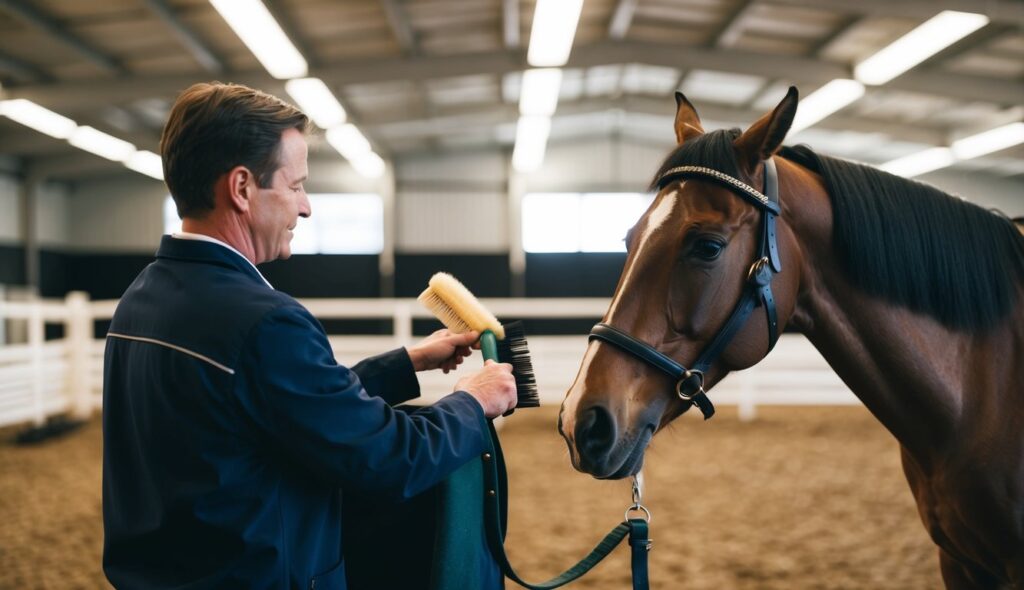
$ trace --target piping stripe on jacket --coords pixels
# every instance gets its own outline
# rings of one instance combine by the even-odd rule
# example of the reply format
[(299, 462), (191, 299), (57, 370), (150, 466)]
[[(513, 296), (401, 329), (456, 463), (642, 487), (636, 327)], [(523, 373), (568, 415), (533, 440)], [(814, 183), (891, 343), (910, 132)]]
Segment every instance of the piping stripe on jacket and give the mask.
[(150, 338), (132, 336), (116, 333), (108, 332), (107, 336), (112, 337), (155, 344), (169, 348), (183, 353), (208, 363), (225, 372), (232, 375), (236, 372), (228, 367), (215, 361), (204, 355), (170, 343)]

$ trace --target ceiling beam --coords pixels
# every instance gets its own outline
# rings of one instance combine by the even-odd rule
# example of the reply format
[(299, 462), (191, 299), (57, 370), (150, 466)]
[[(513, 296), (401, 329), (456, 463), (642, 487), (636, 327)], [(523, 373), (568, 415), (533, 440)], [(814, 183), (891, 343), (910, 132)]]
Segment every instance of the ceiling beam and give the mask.
[(992, 23), (1001, 23), (1019, 26), (1024, 25), (1024, 3), (1017, 0), (904, 0), (897, 1), (887, 0), (859, 0), (855, 1), (845, 0), (771, 0), (775, 4), (810, 8), (814, 9), (834, 11), (845, 14), (867, 16), (908, 18), (924, 21), (944, 10), (951, 10), (967, 12), (982, 13), (989, 17)]
[(707, 47), (729, 47), (733, 46), (742, 34), (745, 23), (744, 21), (755, 5), (754, 0), (737, 0), (728, 12), (717, 30), (713, 32)]
[(417, 51), (415, 36), (407, 16), (402, 6), (400, 6), (397, 0), (380, 0), (383, 9), (389, 25), (402, 52), (407, 55), (415, 55)]
[(222, 73), (225, 69), (224, 64), (195, 32), (184, 24), (166, 0), (142, 0), (159, 19), (168, 27), (181, 43), (192, 55), (195, 60), (207, 71), (213, 73)]
[(502, 0), (503, 8), (502, 19), (504, 48), (511, 50), (518, 49), (521, 45), (521, 40), (519, 0)]
[(638, 0), (619, 0), (614, 10), (609, 26), (608, 36), (612, 39), (616, 40), (625, 38), (634, 17), (638, 2)]
[(1004, 35), (1014, 33), (1019, 27), (1003, 24), (989, 24), (926, 59), (922, 65), (926, 67), (943, 63), (974, 50), (982, 48), (992, 41)]
[(58, 156), (45, 156), (24, 159), (24, 171), (27, 176), (40, 179), (66, 179), (95, 176), (107, 176), (122, 170), (131, 174), (139, 174), (126, 168), (122, 164), (111, 161), (95, 155), (76, 150), (76, 152)]
[[(713, 49), (673, 44), (625, 41), (615, 42), (604, 41), (575, 47), (567, 68), (583, 68), (611, 64), (636, 63), (686, 69), (698, 68), (758, 76), (803, 85), (806, 92), (835, 78), (851, 77), (851, 67), (810, 57), (769, 55), (736, 49)], [(415, 81), (484, 74), (497, 75), (522, 70), (526, 67), (521, 52), (502, 51), (439, 57), (410, 57), (358, 60), (312, 69), (309, 75), (320, 77), (329, 85), (363, 84), (398, 80)], [(58, 111), (75, 106), (128, 102), (143, 98), (172, 96), (197, 81), (197, 76), (170, 76), (162, 75), (113, 80), (98, 84), (91, 80), (47, 85), (12, 86), (7, 88), (7, 96), (28, 98)], [(1020, 105), (1022, 90), (1020, 81), (924, 69), (911, 71), (888, 83), (885, 88), (918, 92), (967, 101), (981, 101), (1007, 106)], [(261, 70), (235, 74), (232, 81), (269, 90), (280, 85)]]
[(56, 139), (24, 127), (18, 126), (17, 129), (0, 129), (0, 155), (32, 157), (73, 153), (78, 150), (63, 140)]
[(53, 80), (53, 77), (41, 69), (34, 65), (17, 58), (4, 53), (0, 53), (0, 72), (5, 72), (16, 78), (24, 82), (49, 82)]
[[(479, 107), (468, 111), (463, 110), (444, 112), (429, 118), (410, 117), (404, 112), (396, 112), (388, 116), (364, 120), (363, 125), (369, 133), (385, 139), (385, 143), (392, 143), (398, 138), (419, 138), (462, 133), (471, 134), (492, 131), (494, 127), (504, 124), (514, 124), (518, 117), (517, 107), (513, 104), (499, 104)], [(829, 117), (815, 125), (816, 128), (831, 130), (881, 134), (896, 140), (932, 145), (942, 145), (949, 141), (948, 129), (929, 128), (884, 120), (838, 114)], [(675, 112), (675, 102), (670, 98), (658, 98), (634, 95), (612, 99), (606, 98), (561, 102), (553, 118), (583, 115), (619, 109), (627, 113), (664, 117), (669, 131)], [(697, 110), (703, 120), (743, 126), (751, 124), (765, 113), (747, 108), (726, 106), (695, 101)]]
[(838, 24), (826, 35), (813, 43), (807, 53), (808, 56), (815, 57), (819, 56), (821, 52), (825, 50), (834, 42), (849, 32), (862, 20), (861, 16), (856, 15), (842, 17)]
[(0, 0), (0, 7), (36, 28), (48, 34), (58, 41), (71, 48), (84, 57), (107, 72), (115, 74), (123, 74), (128, 71), (119, 63), (111, 57), (98, 50), (60, 25), (57, 20), (41, 11), (28, 3), (21, 0)]

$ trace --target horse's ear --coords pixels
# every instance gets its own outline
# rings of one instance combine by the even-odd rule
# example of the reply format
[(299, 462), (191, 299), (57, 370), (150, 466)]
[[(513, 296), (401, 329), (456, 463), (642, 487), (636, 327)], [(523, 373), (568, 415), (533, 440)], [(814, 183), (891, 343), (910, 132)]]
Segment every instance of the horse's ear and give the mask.
[(687, 98), (681, 92), (675, 91), (675, 97), (677, 104), (677, 111), (674, 126), (678, 144), (682, 144), (686, 139), (690, 139), (704, 133), (696, 110)]
[(760, 162), (769, 158), (778, 150), (785, 138), (792, 124), (796, 112), (799, 99), (796, 87), (791, 86), (786, 95), (775, 109), (761, 118), (734, 141), (737, 151), (738, 163), (748, 171), (753, 171)]

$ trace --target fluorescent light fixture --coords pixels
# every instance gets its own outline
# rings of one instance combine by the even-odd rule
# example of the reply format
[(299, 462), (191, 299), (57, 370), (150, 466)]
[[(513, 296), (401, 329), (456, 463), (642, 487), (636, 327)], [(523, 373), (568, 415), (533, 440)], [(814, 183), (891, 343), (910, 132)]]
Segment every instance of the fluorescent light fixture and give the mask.
[(371, 151), (349, 160), (353, 167), (360, 175), (370, 178), (378, 178), (383, 175), (385, 168), (385, 164), (382, 158), (374, 152)]
[(150, 151), (141, 150), (134, 153), (125, 163), (128, 168), (158, 180), (164, 180), (161, 157), (157, 154)]
[(58, 139), (67, 139), (72, 135), (77, 127), (76, 123), (72, 120), (47, 109), (27, 99), (0, 100), (0, 114), (37, 131)]
[(561, 67), (568, 61), (581, 11), (583, 0), (538, 0), (534, 13), (527, 59), (530, 66), (537, 67)]
[(71, 136), (68, 140), (70, 144), (81, 149), (110, 160), (118, 162), (127, 161), (136, 151), (135, 146), (130, 143), (112, 136), (88, 126), (80, 126)]
[(516, 139), (512, 159), (513, 167), (519, 172), (530, 172), (539, 168), (543, 161), (551, 123), (550, 118), (543, 116), (521, 116), (517, 122)]
[(884, 84), (935, 54), (989, 23), (989, 17), (979, 14), (946, 10), (938, 14), (886, 47), (856, 65), (854, 75), (857, 80), (865, 84), (876, 85)]
[(795, 134), (811, 126), (860, 98), (865, 93), (865, 87), (858, 81), (846, 79), (834, 79), (800, 101), (794, 120), (790, 128), (789, 134)]
[(345, 124), (328, 129), (326, 133), (326, 138), (329, 144), (346, 158), (351, 161), (364, 154), (372, 151), (372, 148), (368, 141), (354, 125), (350, 124)]
[(562, 79), (562, 70), (558, 68), (529, 69), (523, 73), (519, 104), (520, 115), (533, 115), (550, 116), (556, 111)]
[(278, 79), (300, 78), (307, 75), (308, 67), (306, 60), (287, 37), (261, 0), (210, 0), (211, 3), (242, 41), (271, 75)]
[(1020, 144), (1024, 142), (1024, 122), (1015, 122), (954, 141), (951, 146), (953, 152), (957, 159), (969, 159), (981, 156)]
[(328, 129), (345, 123), (347, 116), (345, 110), (331, 91), (323, 81), (318, 78), (301, 78), (289, 80), (285, 85), (287, 91), (305, 113), (322, 129)]
[(934, 147), (899, 158), (882, 164), (879, 169), (903, 177), (912, 177), (952, 165), (957, 160), (951, 149), (946, 147)]

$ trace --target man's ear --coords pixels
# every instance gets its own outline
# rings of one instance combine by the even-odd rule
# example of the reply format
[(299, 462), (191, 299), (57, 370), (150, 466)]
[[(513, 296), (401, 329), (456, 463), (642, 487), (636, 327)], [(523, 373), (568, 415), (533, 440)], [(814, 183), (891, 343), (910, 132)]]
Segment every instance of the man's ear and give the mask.
[(754, 171), (759, 163), (771, 157), (781, 146), (793, 122), (799, 100), (797, 88), (791, 85), (786, 95), (775, 109), (761, 118), (733, 142), (737, 152), (738, 163), (748, 172)]
[(251, 170), (244, 166), (236, 166), (223, 175), (222, 180), (227, 201), (234, 210), (241, 213), (249, 211), (251, 200), (255, 195), (256, 179)]

